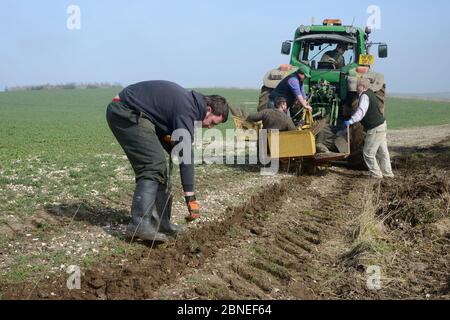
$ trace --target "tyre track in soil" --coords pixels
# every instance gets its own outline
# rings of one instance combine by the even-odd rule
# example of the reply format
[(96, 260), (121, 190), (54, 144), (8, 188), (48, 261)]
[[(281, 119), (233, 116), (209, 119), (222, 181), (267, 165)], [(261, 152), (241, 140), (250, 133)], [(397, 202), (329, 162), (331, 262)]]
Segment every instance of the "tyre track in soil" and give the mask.
[[(259, 220), (247, 236), (236, 244), (222, 250), (213, 260), (169, 286), (163, 286), (156, 295), (165, 299), (316, 299), (322, 297), (322, 293), (310, 270), (321, 263), (329, 263), (328, 259), (322, 253), (322, 245), (328, 246), (329, 242), (341, 237), (343, 221), (347, 222), (359, 213), (347, 205), (349, 197), (355, 194), (355, 187), (362, 191), (368, 180), (344, 178), (333, 172), (324, 177), (315, 178), (312, 182), (297, 177), (289, 182), (288, 190), (283, 196), (282, 205), (271, 212), (266, 220)], [(338, 217), (346, 212), (348, 216)]]
[[(299, 299), (320, 297), (315, 291), (315, 283), (308, 275), (308, 261), (320, 259), (317, 247), (339, 230), (335, 220), (336, 208), (340, 212), (350, 193), (354, 190), (355, 180), (333, 174), (322, 177), (291, 177), (264, 188), (244, 205), (225, 210), (226, 219), (219, 223), (210, 223), (197, 230), (191, 231), (166, 245), (151, 250), (142, 244), (138, 253), (127, 258), (126, 262), (121, 261), (121, 257), (113, 257), (86, 271), (82, 278), (82, 290), (66, 290), (67, 275), (40, 284), (38, 289), (29, 298), (64, 299), (113, 299), (192, 298), (272, 298)], [(3, 298), (23, 299), (29, 295), (29, 285), (20, 285), (3, 289)], [(177, 295), (169, 295), (171, 285), (178, 289)], [(206, 275), (196, 283), (196, 273)]]

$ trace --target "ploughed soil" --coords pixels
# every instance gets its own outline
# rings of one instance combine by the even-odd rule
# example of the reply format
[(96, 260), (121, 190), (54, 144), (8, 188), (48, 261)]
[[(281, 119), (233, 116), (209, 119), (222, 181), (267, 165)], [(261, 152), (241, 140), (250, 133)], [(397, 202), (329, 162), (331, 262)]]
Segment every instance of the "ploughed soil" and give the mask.
[[(134, 242), (132, 252), (109, 257), (87, 270), (82, 270), (81, 290), (68, 290), (66, 284), (68, 274), (64, 274), (35, 283), (23, 283), (2, 286), (0, 291), (5, 299), (265, 299), (450, 299), (450, 215), (449, 211), (450, 143), (448, 139), (431, 147), (402, 149), (400, 155), (393, 159), (396, 178), (382, 181), (369, 179), (365, 172), (335, 167), (321, 169), (316, 176), (287, 177), (254, 193), (244, 205), (226, 208), (221, 221), (213, 221), (191, 229), (166, 244), (157, 246), (148, 243)], [(374, 265), (379, 271), (379, 278), (373, 279)]]

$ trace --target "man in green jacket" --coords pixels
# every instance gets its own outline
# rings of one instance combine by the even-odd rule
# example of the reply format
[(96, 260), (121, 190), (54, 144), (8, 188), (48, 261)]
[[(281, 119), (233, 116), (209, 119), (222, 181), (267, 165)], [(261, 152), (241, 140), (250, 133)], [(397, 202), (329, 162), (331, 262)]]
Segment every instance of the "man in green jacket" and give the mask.
[(266, 109), (254, 114), (249, 115), (246, 120), (250, 122), (254, 122), (263, 121), (263, 128), (268, 130), (275, 129), (281, 131), (291, 131), (297, 129), (292, 120), (286, 113), (288, 108), (286, 99), (283, 97), (278, 97), (275, 101), (276, 109)]
[(333, 50), (326, 52), (323, 56), (321, 60), (321, 62), (332, 62), (336, 69), (340, 69), (344, 67), (345, 65), (345, 59), (343, 55), (347, 50), (347, 45), (343, 44), (338, 44), (335, 50)]

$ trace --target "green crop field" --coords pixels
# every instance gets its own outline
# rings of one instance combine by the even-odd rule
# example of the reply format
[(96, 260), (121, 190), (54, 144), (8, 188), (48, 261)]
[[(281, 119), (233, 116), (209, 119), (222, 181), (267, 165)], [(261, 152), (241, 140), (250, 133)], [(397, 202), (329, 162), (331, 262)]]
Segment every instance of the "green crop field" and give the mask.
[[(124, 195), (116, 190), (131, 189), (131, 183), (116, 179), (117, 175), (131, 175), (132, 171), (107, 126), (105, 119), (105, 108), (108, 103), (120, 89), (111, 89), (60, 90), (48, 91), (8, 92), (0, 93), (0, 176), (0, 211), (2, 215), (9, 213), (27, 214), (33, 212), (38, 205), (46, 205), (71, 198), (84, 199), (100, 194), (112, 198), (119, 198)], [(387, 115), (391, 129), (445, 124), (450, 122), (450, 103), (399, 99), (387, 99)], [(224, 89), (197, 89), (206, 94), (218, 93), (226, 97), (232, 106), (245, 106), (250, 112), (255, 110), (258, 97), (258, 90)], [(229, 121), (220, 128), (233, 128), (231, 116)]]
[(391, 129), (399, 129), (415, 127), (422, 127), (427, 126), (442, 125), (450, 123), (450, 102), (441, 102), (409, 99), (393, 98), (388, 98), (386, 104), (386, 115)]

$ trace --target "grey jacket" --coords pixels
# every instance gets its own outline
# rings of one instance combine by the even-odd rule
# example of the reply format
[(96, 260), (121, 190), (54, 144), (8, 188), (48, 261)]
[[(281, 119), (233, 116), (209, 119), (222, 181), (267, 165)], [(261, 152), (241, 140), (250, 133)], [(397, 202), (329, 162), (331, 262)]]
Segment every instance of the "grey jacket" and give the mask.
[(288, 115), (276, 109), (267, 109), (257, 113), (249, 115), (246, 120), (248, 121), (255, 122), (262, 121), (264, 129), (277, 129), (281, 131), (291, 131), (297, 129), (292, 120)]

